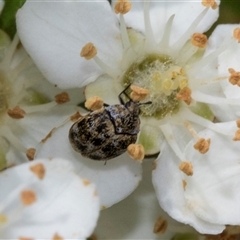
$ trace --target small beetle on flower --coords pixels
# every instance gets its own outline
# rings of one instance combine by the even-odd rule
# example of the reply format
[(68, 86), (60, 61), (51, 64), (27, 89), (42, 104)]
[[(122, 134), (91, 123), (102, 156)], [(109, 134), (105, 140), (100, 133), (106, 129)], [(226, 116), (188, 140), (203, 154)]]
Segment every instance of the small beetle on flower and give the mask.
[[(82, 117), (72, 125), (69, 131), (69, 139), (72, 146), (76, 151), (81, 153), (82, 155), (94, 160), (108, 160), (116, 157), (128, 150), (130, 156), (136, 160), (142, 161), (144, 157), (144, 149), (139, 155), (139, 145), (134, 144), (137, 140), (137, 135), (140, 130), (140, 120), (139, 115), (141, 102), (131, 99), (126, 92), (130, 85), (128, 85), (119, 95), (120, 104), (110, 105), (106, 104), (97, 97), (94, 97), (92, 104), (89, 99), (85, 104), (86, 107), (96, 111), (94, 111)], [(131, 86), (132, 92), (131, 96), (137, 96), (137, 91), (138, 87), (134, 86)], [(130, 100), (125, 103), (122, 95), (124, 95)], [(143, 88), (141, 92), (148, 92)], [(151, 103), (146, 101), (145, 105)], [(131, 149), (127, 147), (131, 145)]]

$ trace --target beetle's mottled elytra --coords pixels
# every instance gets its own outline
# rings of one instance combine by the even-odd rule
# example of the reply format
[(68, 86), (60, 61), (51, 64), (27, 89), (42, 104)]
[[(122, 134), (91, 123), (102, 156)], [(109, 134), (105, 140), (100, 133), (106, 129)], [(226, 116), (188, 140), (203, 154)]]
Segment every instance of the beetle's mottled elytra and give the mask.
[[(120, 104), (112, 105), (105, 104), (102, 109), (94, 111), (82, 117), (76, 122), (72, 126), (69, 131), (69, 139), (72, 146), (76, 151), (81, 153), (84, 156), (94, 160), (108, 160), (116, 157), (124, 153), (129, 145), (136, 142), (138, 134), (140, 130), (140, 120), (139, 115), (141, 102), (131, 100), (126, 91), (130, 85), (122, 91), (119, 95)], [(122, 95), (125, 95), (130, 101), (124, 102)]]

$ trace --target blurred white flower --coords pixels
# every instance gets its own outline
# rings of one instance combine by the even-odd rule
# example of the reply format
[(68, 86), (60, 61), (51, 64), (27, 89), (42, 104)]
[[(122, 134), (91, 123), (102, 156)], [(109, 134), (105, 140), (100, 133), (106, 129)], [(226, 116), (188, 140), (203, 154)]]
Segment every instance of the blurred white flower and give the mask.
[(96, 225), (100, 208), (99, 198), (95, 188), (88, 180), (78, 177), (69, 161), (58, 159), (39, 159), (32, 162), (19, 165), (6, 170), (0, 173), (0, 235), (1, 239), (85, 239), (91, 235)]

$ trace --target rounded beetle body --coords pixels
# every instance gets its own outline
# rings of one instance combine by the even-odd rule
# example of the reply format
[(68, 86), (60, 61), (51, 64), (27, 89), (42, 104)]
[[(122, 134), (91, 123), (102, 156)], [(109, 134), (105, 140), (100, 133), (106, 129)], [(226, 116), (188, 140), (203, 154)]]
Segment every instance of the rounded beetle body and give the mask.
[(79, 152), (84, 156), (94, 160), (108, 160), (116, 157), (124, 153), (129, 145), (136, 142), (138, 134), (140, 130), (140, 124), (139, 111), (140, 113), (139, 103), (131, 100), (124, 104), (120, 104), (105, 106), (102, 109), (94, 111), (82, 117), (76, 122), (71, 126), (69, 133), (69, 139), (72, 146), (75, 150)]

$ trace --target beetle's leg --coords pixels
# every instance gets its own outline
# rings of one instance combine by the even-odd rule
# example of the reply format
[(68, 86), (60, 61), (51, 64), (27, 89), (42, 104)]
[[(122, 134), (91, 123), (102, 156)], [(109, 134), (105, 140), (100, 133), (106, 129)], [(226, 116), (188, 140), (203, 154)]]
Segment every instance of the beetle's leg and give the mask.
[(124, 101), (121, 96), (123, 93), (128, 99), (132, 100), (131, 99), (127, 93), (126, 94), (126, 90), (132, 85), (130, 83), (119, 95), (118, 97), (120, 102), (120, 103), (124, 105), (125, 104)]
[(105, 103), (103, 105), (104, 107), (108, 107), (110, 105)]

